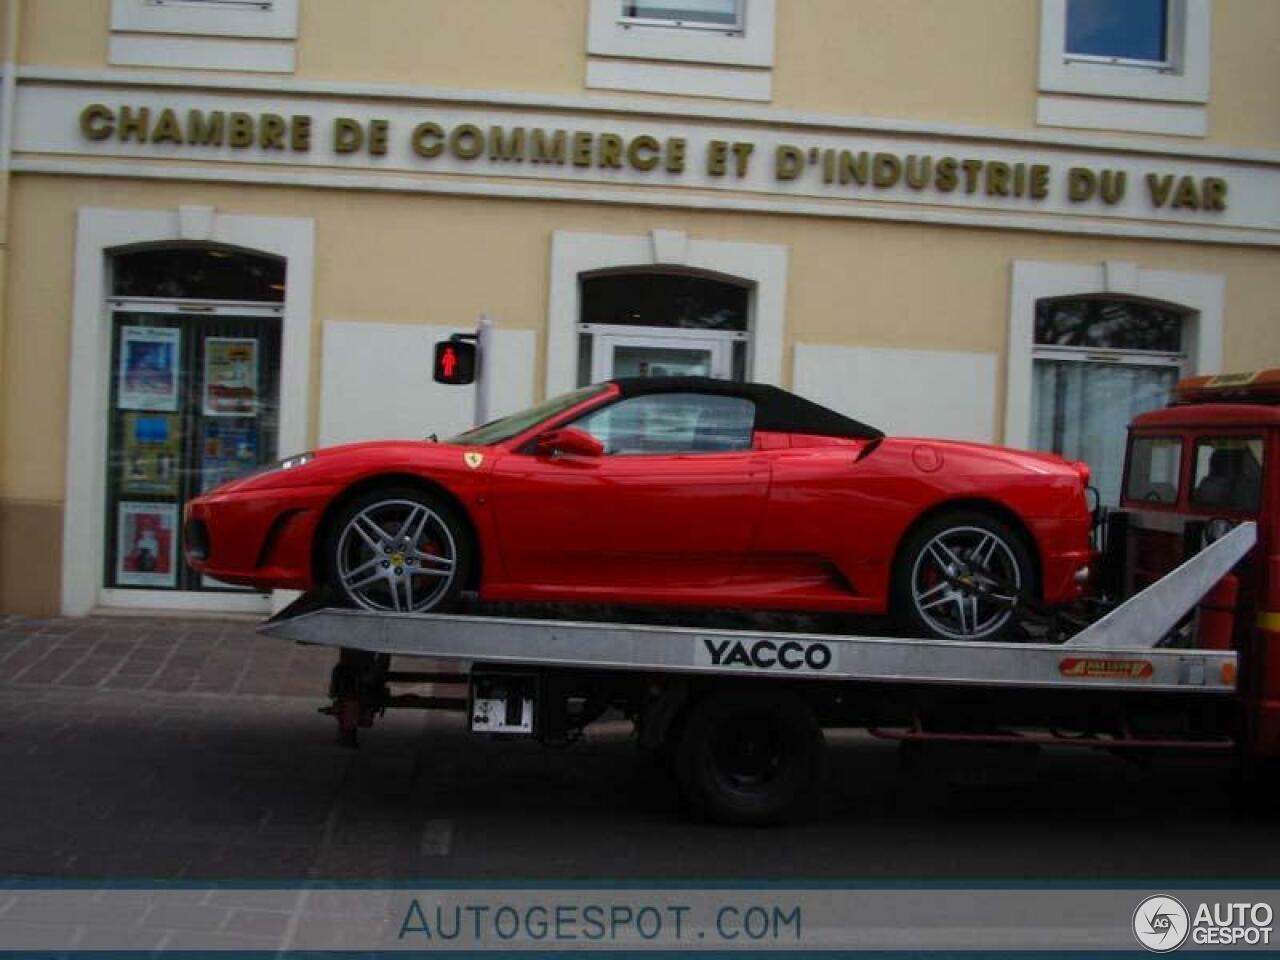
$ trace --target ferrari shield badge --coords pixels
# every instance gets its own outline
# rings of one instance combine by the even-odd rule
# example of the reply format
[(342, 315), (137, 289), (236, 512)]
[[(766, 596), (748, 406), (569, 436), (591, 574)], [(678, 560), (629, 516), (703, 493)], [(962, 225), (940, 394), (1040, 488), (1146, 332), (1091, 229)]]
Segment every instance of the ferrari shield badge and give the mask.
[(473, 451), (464, 452), (464, 460), (468, 467), (473, 470), (478, 469), (482, 464), (485, 456), (481, 453)]

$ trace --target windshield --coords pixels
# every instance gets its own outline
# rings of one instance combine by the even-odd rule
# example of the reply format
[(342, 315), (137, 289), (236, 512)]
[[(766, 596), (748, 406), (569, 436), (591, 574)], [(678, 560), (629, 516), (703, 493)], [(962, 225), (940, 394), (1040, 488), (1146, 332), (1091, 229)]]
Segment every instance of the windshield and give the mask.
[(448, 443), (460, 445), (490, 445), (508, 440), (522, 433), (538, 423), (551, 418), (602, 392), (606, 386), (598, 384), (582, 388), (550, 399), (520, 412), (481, 425), (451, 438)]

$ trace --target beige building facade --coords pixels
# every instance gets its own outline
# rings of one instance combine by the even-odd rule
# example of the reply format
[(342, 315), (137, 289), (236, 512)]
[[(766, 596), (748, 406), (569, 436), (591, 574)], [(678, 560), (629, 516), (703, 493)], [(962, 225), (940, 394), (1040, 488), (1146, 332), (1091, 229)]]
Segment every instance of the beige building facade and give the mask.
[(1180, 375), (1280, 366), (1280, 59), (1280, 5), (1264, 0), (555, 0), (5, 0), (0, 122), (0, 612), (80, 615), (99, 608), (260, 612), (271, 599), (202, 581), (181, 563), (181, 505), (223, 479), (322, 443), (456, 432), (472, 423), (476, 390), (431, 382), (433, 343), (491, 318), (485, 390), (491, 416), (605, 376), (697, 373), (778, 383), (892, 432), (946, 436), (1055, 450), (1091, 461), (1105, 500), (1117, 496), (1125, 424), (1134, 413), (1161, 404)]

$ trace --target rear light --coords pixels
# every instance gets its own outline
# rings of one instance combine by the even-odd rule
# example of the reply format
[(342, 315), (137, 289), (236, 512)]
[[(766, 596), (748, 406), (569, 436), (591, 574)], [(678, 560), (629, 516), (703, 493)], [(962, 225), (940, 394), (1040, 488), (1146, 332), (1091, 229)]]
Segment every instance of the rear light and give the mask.
[(1087, 488), (1090, 484), (1091, 478), (1091, 470), (1088, 464), (1083, 461), (1073, 461), (1072, 465), (1081, 480), (1082, 486)]

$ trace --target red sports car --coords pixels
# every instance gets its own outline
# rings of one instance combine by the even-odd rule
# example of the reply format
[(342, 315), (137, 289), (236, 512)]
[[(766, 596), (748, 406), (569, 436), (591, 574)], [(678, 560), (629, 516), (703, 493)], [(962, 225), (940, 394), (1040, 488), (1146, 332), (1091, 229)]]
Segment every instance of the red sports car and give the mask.
[(483, 600), (580, 602), (894, 614), (907, 634), (954, 639), (995, 638), (1012, 628), (1018, 603), (1028, 599), (1051, 604), (1077, 598), (1090, 555), (1086, 466), (1053, 456), (969, 443), (885, 437), (882, 432), (773, 386), (688, 378), (616, 380), (580, 389), (442, 442), (405, 440), (351, 444), (297, 456), (204, 495), (187, 506), (185, 540), (188, 563), (217, 579), (264, 589), (329, 587), (341, 603), (386, 612), (446, 610), (469, 588)]

